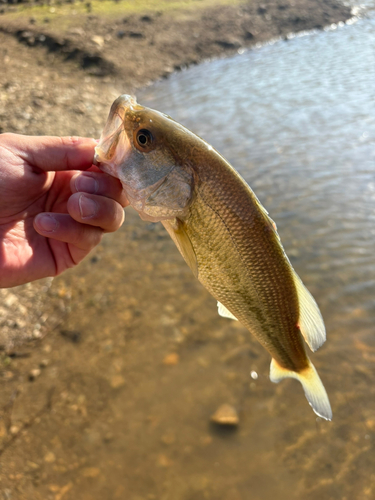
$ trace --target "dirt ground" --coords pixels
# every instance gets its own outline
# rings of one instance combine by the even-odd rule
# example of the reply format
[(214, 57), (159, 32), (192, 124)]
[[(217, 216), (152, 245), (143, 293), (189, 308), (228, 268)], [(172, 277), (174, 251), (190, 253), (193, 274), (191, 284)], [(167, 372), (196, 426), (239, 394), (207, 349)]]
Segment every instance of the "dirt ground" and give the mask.
[[(214, 460), (209, 447), (217, 432), (208, 426), (209, 409), (215, 410), (215, 399), (209, 389), (215, 386), (225, 401), (240, 407), (249, 391), (248, 372), (250, 363), (267, 372), (268, 359), (255, 343), (248, 343), (240, 326), (229, 326), (236, 333), (227, 337), (228, 324), (217, 321), (216, 312), (205, 319), (208, 332), (203, 339), (196, 305), (211, 307), (213, 299), (196, 283), (161, 226), (142, 224), (132, 212), (119, 233), (107, 237), (83, 264), (55, 280), (48, 279), (9, 290), (0, 290), (0, 498), (9, 499), (157, 499), (248, 498), (227, 484), (226, 497), (222, 497), (219, 490), (195, 475), (191, 483), (177, 487), (169, 472), (172, 463), (178, 463), (180, 476), (193, 453)], [(99, 136), (112, 101), (121, 93), (136, 93), (136, 89), (207, 59), (226, 56), (274, 37), (343, 21), (351, 16), (348, 8), (332, 0), (257, 0), (246, 2), (204, 2), (182, 2), (172, 9), (165, 1), (159, 9), (151, 1), (149, 10), (121, 12), (121, 2), (116, 3), (116, 12), (96, 12), (97, 3), (80, 4), (74, 15), (57, 12), (61, 4), (49, 4), (42, 7), (6, 4), (0, 9), (0, 132), (31, 134)], [(193, 393), (197, 396), (194, 414), (184, 414), (184, 402), (175, 392), (174, 378), (181, 384), (184, 399), (191, 402)], [(160, 387), (159, 397), (169, 402), (167, 415), (161, 408), (161, 401), (147, 399)], [(190, 444), (181, 445), (177, 424), (192, 436)], [(260, 384), (257, 390), (267, 393), (269, 386)], [(155, 301), (155, 282), (159, 288)], [(202, 383), (208, 390), (200, 393)], [(182, 370), (181, 358), (187, 362)]]

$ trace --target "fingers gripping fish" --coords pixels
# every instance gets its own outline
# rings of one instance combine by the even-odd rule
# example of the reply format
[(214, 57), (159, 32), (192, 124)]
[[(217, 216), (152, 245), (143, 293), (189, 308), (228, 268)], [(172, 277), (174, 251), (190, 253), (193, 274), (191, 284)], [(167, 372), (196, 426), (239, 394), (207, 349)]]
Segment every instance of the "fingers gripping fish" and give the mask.
[(332, 416), (329, 400), (321, 380), (306, 353), (302, 337), (314, 352), (325, 342), (325, 327), (317, 304), (293, 269), (282, 247), (275, 225), (246, 182), (220, 154), (204, 141), (166, 115), (140, 105), (130, 96), (122, 95), (113, 103), (95, 155), (95, 162), (104, 171), (120, 179), (131, 205), (137, 210), (142, 219), (154, 222), (161, 221), (196, 277), (217, 300), (220, 315), (239, 320), (272, 355), (270, 378), (275, 383), (289, 376), (300, 381), (310, 404), (317, 415), (329, 420)]

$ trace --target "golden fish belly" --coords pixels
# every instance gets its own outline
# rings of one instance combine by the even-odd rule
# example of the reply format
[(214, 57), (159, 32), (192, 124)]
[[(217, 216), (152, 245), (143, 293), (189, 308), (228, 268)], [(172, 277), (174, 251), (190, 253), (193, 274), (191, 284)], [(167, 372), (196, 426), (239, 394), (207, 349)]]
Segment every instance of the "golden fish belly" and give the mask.
[(299, 315), (298, 299), (290, 266), (277, 239), (276, 234), (254, 200), (248, 198), (246, 206), (242, 207), (247, 214), (246, 218), (226, 208), (224, 203), (219, 209), (217, 200), (208, 198), (209, 193), (201, 189), (197, 194), (184, 227), (195, 251), (198, 267), (198, 279), (218, 301), (222, 303), (258, 340), (282, 367), (299, 372), (308, 366), (308, 361), (297, 323)]

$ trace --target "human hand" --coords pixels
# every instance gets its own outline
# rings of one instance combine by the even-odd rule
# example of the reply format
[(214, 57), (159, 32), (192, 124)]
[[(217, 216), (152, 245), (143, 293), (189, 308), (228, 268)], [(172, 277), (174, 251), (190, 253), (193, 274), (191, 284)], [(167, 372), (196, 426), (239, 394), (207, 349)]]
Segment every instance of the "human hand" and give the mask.
[(124, 219), (123, 209), (128, 203), (119, 181), (112, 177), (99, 171), (92, 163), (96, 141), (92, 139), (72, 137), (36, 137), (11, 134), (0, 134), (0, 288), (11, 287), (48, 276), (55, 276), (76, 265), (100, 242), (103, 233), (118, 230)]

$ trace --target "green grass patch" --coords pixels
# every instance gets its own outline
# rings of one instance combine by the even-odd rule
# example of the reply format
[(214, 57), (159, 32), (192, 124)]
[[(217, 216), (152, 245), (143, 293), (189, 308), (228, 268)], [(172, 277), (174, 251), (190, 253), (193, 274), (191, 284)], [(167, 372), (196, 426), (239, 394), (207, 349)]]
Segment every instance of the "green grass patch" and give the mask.
[(174, 16), (182, 15), (200, 9), (222, 5), (237, 5), (245, 2), (245, 0), (117, 0), (82, 0), (75, 3), (54, 3), (53, 5), (33, 6), (28, 6), (27, 4), (19, 5), (16, 12), (5, 13), (2, 17), (11, 20), (28, 20), (33, 17), (37, 22), (42, 22), (47, 18), (49, 22), (49, 27), (55, 29), (60, 32), (75, 26), (80, 25), (79, 19), (84, 15), (90, 14), (111, 20), (125, 17), (132, 14), (143, 14), (161, 12)]

